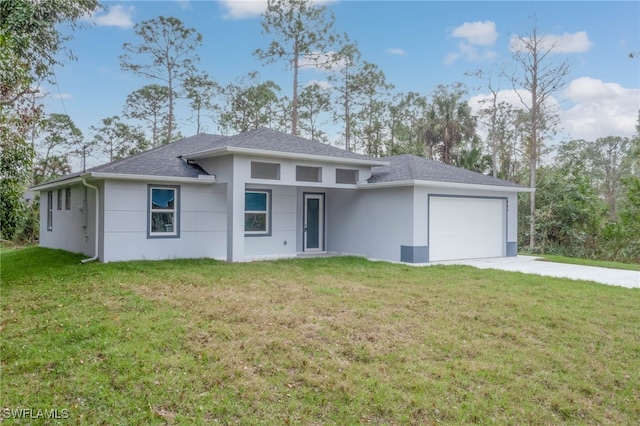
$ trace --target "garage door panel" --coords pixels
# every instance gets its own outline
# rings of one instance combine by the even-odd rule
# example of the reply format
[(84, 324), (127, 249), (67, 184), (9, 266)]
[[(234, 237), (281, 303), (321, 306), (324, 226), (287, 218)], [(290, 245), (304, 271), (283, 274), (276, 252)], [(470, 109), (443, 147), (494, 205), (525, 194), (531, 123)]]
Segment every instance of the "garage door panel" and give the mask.
[(504, 201), (500, 199), (467, 198), (459, 197), (430, 197), (429, 206), (429, 261), (464, 259), (473, 258), (502, 257), (505, 238), (504, 233)]

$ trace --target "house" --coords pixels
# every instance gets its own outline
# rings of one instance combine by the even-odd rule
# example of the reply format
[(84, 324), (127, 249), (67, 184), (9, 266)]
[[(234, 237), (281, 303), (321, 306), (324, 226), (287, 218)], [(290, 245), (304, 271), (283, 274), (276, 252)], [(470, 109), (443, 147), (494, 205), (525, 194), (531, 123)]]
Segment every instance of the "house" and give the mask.
[(143, 153), (77, 173), (34, 187), (41, 195), (40, 246), (84, 253), (105, 262), (139, 259), (211, 258), (237, 262), (266, 258), (291, 257), (303, 253), (336, 252), (386, 260), (419, 263), (452, 259), (515, 256), (517, 251), (517, 193), (529, 190), (510, 182), (410, 155), (375, 159), (277, 131), (264, 128), (233, 136), (198, 134)]

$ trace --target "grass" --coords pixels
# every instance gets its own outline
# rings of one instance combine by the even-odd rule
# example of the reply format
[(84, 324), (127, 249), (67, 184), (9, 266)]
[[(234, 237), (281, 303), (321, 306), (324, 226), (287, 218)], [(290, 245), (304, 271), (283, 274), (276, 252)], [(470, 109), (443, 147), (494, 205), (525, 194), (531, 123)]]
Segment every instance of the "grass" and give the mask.
[(633, 264), (610, 261), (576, 258), (554, 255), (548, 255), (540, 255), (543, 261), (548, 261), (558, 263), (592, 266), (615, 269), (629, 270), (636, 271), (640, 271), (640, 264)]
[(1, 407), (68, 410), (72, 424), (342, 424), (459, 424), (482, 423), (517, 424), (634, 424), (640, 416), (640, 291), (631, 289), (460, 266), (411, 267), (348, 257), (231, 264), (207, 260), (186, 260), (78, 265), (82, 256), (41, 248), (29, 248), (1, 253)]

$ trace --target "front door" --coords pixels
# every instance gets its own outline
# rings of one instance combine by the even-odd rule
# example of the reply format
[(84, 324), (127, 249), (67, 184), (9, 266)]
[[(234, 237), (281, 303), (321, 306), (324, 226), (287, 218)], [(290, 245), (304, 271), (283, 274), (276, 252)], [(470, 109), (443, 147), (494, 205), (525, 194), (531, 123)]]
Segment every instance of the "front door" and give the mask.
[(324, 202), (325, 194), (311, 193), (304, 193), (304, 200), (303, 235), (303, 251), (324, 251)]

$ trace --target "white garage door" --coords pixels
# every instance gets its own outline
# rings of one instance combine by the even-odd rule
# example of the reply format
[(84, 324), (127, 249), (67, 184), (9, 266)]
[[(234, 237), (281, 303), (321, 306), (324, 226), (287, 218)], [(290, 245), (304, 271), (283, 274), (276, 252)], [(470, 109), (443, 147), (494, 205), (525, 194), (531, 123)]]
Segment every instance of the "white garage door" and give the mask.
[(431, 196), (429, 200), (429, 261), (498, 257), (503, 256), (503, 248), (505, 244), (504, 199), (495, 199)]

